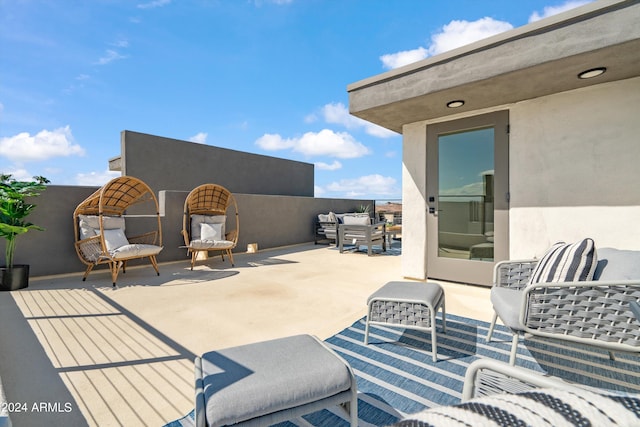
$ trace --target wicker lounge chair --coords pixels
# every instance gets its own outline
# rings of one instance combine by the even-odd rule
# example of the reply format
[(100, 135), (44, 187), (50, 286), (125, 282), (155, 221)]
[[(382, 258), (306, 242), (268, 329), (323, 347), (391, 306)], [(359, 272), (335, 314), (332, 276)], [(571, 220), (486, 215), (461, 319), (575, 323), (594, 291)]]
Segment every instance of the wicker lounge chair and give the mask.
[[(158, 275), (159, 271), (156, 256), (163, 249), (160, 219), (157, 199), (152, 190), (141, 180), (128, 176), (121, 176), (110, 181), (78, 205), (73, 213), (76, 251), (80, 259), (87, 267), (82, 280), (84, 281), (95, 266), (106, 263), (110, 268), (113, 286), (115, 286), (120, 268), (125, 272), (127, 260), (148, 258)], [(135, 218), (137, 222), (151, 223), (147, 231), (135, 236), (126, 235), (125, 218), (126, 213), (143, 217)], [(153, 216), (154, 220), (144, 217)]]
[[(184, 203), (183, 224), (182, 233), (187, 251), (191, 256), (191, 269), (193, 270), (198, 254), (202, 252), (221, 251), (223, 261), (225, 252), (229, 257), (232, 266), (234, 266), (232, 250), (237, 246), (239, 231), (239, 220), (237, 203), (232, 193), (224, 187), (216, 184), (203, 184), (192, 190), (188, 195)], [(227, 225), (229, 216), (233, 217), (232, 225), (234, 229), (229, 229)]]
[(620, 250), (609, 248), (597, 250), (598, 260), (592, 279), (582, 281), (577, 279), (531, 283), (531, 277), (536, 274), (538, 264), (546, 259), (497, 262), (494, 271), (494, 285), (491, 291), (491, 298), (495, 312), (486, 340), (491, 340), (495, 324), (498, 316), (513, 333), (510, 363), (515, 364), (517, 346), (520, 333), (595, 346), (609, 351), (610, 357), (614, 359), (613, 352), (640, 352), (640, 322), (632, 311), (633, 302), (640, 300), (640, 251)]

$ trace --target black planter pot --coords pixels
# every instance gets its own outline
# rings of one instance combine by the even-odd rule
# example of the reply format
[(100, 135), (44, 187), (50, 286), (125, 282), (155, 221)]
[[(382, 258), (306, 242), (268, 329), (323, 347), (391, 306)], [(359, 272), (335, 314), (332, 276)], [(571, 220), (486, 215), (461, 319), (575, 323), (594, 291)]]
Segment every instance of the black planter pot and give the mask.
[(28, 287), (29, 275), (29, 265), (14, 265), (12, 268), (0, 267), (0, 291), (11, 291), (21, 289)]

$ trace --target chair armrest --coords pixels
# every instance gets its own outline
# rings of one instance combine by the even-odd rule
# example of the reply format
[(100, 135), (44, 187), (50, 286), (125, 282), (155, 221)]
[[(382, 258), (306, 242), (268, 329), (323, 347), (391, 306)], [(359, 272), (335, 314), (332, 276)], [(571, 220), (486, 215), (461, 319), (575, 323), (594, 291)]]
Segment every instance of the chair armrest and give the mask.
[(97, 262), (103, 253), (102, 245), (101, 240), (101, 236), (97, 235), (75, 242), (76, 250), (80, 258), (86, 263), (92, 264)]
[(238, 231), (237, 229), (233, 229), (226, 233), (225, 234), (225, 239), (232, 242), (237, 243), (238, 237)]
[(559, 378), (547, 375), (491, 359), (479, 359), (470, 364), (466, 372), (462, 395), (462, 401), (464, 402), (473, 398), (504, 393), (512, 394), (538, 388), (552, 388), (566, 390), (582, 390), (579, 386), (567, 382)]
[(612, 351), (623, 351), (640, 352), (640, 322), (633, 313), (630, 303), (640, 301), (640, 280), (621, 280), (619, 281), (586, 281), (551, 283), (538, 283), (530, 285), (524, 289), (523, 307), (520, 313), (520, 319), (525, 331), (534, 335), (561, 339), (600, 347)]
[(522, 289), (527, 285), (532, 274), (539, 261), (536, 259), (526, 259), (524, 260), (509, 260), (496, 263), (494, 268), (493, 285), (500, 287), (506, 287), (517, 290)]
[(316, 225), (318, 230), (334, 229), (336, 228), (337, 224), (337, 222), (331, 221), (326, 221), (328, 222), (322, 221), (317, 221)]

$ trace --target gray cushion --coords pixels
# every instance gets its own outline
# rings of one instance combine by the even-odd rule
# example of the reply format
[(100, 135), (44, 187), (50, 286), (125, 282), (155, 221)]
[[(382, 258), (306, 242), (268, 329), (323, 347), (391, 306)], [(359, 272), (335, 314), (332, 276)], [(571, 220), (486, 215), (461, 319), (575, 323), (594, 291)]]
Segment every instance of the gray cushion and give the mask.
[(443, 292), (441, 286), (435, 283), (423, 282), (397, 281), (391, 281), (372, 294), (368, 299), (368, 303), (374, 299), (390, 301), (414, 302), (432, 306), (437, 302)]
[(599, 260), (594, 277), (595, 280), (605, 281), (620, 280), (640, 280), (640, 251), (632, 250), (622, 250), (611, 248), (603, 248), (598, 250), (598, 256)]
[(571, 244), (567, 244), (563, 242), (557, 243), (550, 248), (541, 259), (532, 273), (530, 283), (551, 282), (585, 281), (592, 280), (597, 263), (597, 257), (594, 241), (588, 237), (578, 242)]
[(371, 221), (370, 222), (370, 218), (367, 214), (366, 216), (362, 215), (345, 215), (343, 218), (343, 223), (346, 225), (370, 225)]
[[(79, 215), (80, 238), (84, 239), (95, 236), (100, 233), (99, 216), (95, 215)], [(120, 229), (125, 230), (125, 219), (122, 217), (103, 216), (103, 227), (105, 230), (110, 229)]]
[(300, 335), (204, 353), (202, 357), (202, 377), (204, 389), (205, 408), (208, 425), (215, 426), (228, 425), (302, 405), (333, 396), (351, 388), (351, 375), (345, 362), (321, 343), (317, 338), (307, 335)]
[(509, 288), (495, 286), (491, 288), (490, 298), (495, 311), (506, 326), (513, 330), (519, 331), (524, 329), (524, 328), (519, 319), (520, 311), (522, 307), (524, 291), (512, 289)]
[(111, 252), (119, 248), (130, 244), (126, 237), (122, 229), (117, 228), (115, 229), (104, 229), (104, 239), (107, 250)]
[(200, 224), (204, 223), (213, 224), (223, 224), (221, 232), (222, 236), (225, 236), (226, 231), (224, 226), (226, 222), (226, 215), (202, 215), (196, 214), (191, 216), (191, 230), (190, 228), (191, 236), (191, 240), (197, 240), (201, 239), (201, 228)]

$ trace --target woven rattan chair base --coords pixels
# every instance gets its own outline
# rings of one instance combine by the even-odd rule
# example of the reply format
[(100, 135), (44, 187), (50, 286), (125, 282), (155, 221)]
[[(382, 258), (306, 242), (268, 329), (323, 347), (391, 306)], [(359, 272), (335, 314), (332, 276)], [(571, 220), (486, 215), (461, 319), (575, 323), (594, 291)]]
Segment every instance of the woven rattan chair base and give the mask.
[(437, 361), (436, 313), (440, 308), (442, 312), (442, 325), (443, 333), (446, 333), (446, 316), (444, 291), (439, 284), (426, 282), (390, 281), (368, 298), (368, 311), (366, 322), (364, 342), (368, 344), (370, 324), (382, 325), (407, 329), (412, 329), (430, 332), (432, 336), (432, 352), (433, 362)]

